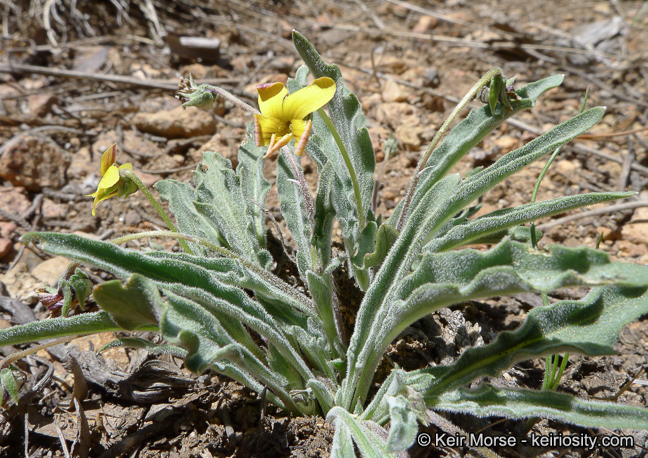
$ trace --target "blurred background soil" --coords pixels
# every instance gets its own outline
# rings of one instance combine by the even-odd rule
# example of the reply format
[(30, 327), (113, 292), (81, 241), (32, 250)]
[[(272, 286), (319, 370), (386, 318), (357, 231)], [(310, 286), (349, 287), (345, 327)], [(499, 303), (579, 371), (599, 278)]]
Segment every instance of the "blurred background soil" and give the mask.
[[(536, 108), (516, 116), (473, 149), (456, 168), (462, 175), (477, 166), (484, 166), (578, 113), (587, 87), (591, 88), (588, 106), (607, 105), (604, 120), (563, 150), (541, 185), (538, 200), (592, 191), (631, 190), (638, 194), (601, 211), (605, 205), (539, 223), (546, 235), (541, 243), (596, 246), (623, 261), (648, 264), (648, 2), (619, 0), (568, 2), (554, 0), (446, 1), (349, 0), (301, 2), (158, 0), (3, 0), (0, 63), (0, 329), (49, 315), (36, 296), (37, 288), (54, 285), (68, 262), (22, 246), (18, 238), (27, 231), (63, 231), (103, 240), (164, 225), (141, 194), (100, 204), (93, 218), (91, 194), (98, 186), (100, 154), (117, 141), (117, 162), (130, 162), (148, 186), (163, 178), (189, 180), (204, 151), (215, 150), (236, 164), (237, 148), (252, 117), (229, 102), (218, 102), (211, 114), (194, 108), (183, 110), (174, 95), (181, 75), (221, 86), (251, 104), (256, 104), (256, 84), (287, 80), (302, 63), (289, 39), (293, 27), (307, 36), (327, 61), (340, 66), (347, 84), (362, 101), (381, 174), (377, 210), (388, 216), (403, 195), (420, 155), (456, 102), (488, 69), (499, 65), (509, 77), (517, 74), (517, 86), (557, 73), (565, 74), (564, 85), (541, 98)], [(144, 350), (112, 349), (98, 356), (93, 352), (116, 336), (103, 333), (38, 352), (19, 363), (27, 378), (18, 407), (10, 403), (0, 414), (0, 455), (5, 456), (158, 456), (181, 457), (241, 456), (327, 456), (333, 429), (320, 418), (289, 418), (243, 387), (215, 374), (193, 375), (182, 369), (181, 361), (148, 355)], [(390, 347), (389, 359), (407, 369), (452, 361), (468, 346), (491, 341), (498, 331), (516, 328), (540, 298), (527, 295), (454, 307), (422, 320)], [(623, 328), (618, 346), (620, 356), (593, 358), (572, 357), (561, 390), (589, 398), (610, 399), (647, 406), (645, 365), (648, 342), (645, 319)], [(482, 213), (530, 202), (533, 185), (544, 163), (539, 161), (496, 187), (482, 201)], [(506, 456), (634, 456), (645, 453), (646, 433), (626, 432), (635, 436), (636, 448), (613, 450), (496, 450)], [(543, 361), (523, 362), (499, 378), (502, 384), (540, 388)], [(453, 416), (448, 417), (465, 429), (496, 434), (522, 430), (520, 422)], [(614, 433), (540, 421), (533, 430), (538, 433), (559, 432)], [(412, 447), (412, 456), (457, 456), (474, 451)], [(305, 156), (302, 162), (313, 194), (317, 183), (316, 166)], [(383, 147), (391, 132), (398, 141), (398, 149), (386, 162)], [(282, 223), (275, 192), (266, 203), (270, 212)], [(88, 270), (94, 282), (112, 278), (106, 273)], [(574, 291), (552, 295), (552, 301), (584, 293)], [(274, 180), (275, 160), (268, 160), (266, 174)], [(3, 348), (0, 353), (7, 356), (17, 348)]]

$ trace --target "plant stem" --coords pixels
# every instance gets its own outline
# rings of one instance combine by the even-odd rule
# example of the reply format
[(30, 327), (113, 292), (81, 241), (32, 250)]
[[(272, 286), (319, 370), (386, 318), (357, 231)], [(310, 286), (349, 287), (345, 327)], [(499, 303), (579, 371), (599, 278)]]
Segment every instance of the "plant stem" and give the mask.
[(365, 228), (365, 218), (361, 195), (360, 188), (354, 168), (347, 151), (335, 127), (323, 108), (319, 108), (318, 112), (332, 134), (343, 157), (351, 178), (354, 190), (359, 215), (360, 231)]
[(451, 124), (470, 101), (474, 99), (481, 90), (488, 85), (495, 76), (499, 76), (505, 78), (501, 68), (495, 67), (486, 73), (470, 90), (457, 105), (437, 132), (416, 167), (413, 178), (407, 191), (403, 208), (397, 223), (396, 229), (400, 232), (407, 216), (409, 206), (420, 177), (420, 173), (427, 163), (434, 150), (441, 140), (449, 128)]
[(217, 94), (226, 99), (230, 101), (236, 105), (249, 112), (255, 114), (261, 114), (259, 111), (227, 91), (219, 87), (210, 85), (206, 85), (207, 91)]
[[(152, 205), (166, 224), (169, 230), (178, 233), (178, 230), (157, 200), (155, 199), (150, 191), (132, 170), (122, 169), (119, 173), (136, 184), (137, 186), (147, 198)], [(178, 238), (178, 242), (186, 253), (190, 254), (194, 254), (186, 242), (184, 238)]]

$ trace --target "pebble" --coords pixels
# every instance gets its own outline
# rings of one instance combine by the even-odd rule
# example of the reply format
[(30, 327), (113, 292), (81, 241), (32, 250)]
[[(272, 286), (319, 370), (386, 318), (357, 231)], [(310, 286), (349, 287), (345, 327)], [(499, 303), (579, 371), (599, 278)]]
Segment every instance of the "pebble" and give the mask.
[[(25, 188), (21, 187), (2, 187), (0, 190), (0, 208), (6, 212), (13, 213), (20, 215), (24, 215), (28, 208), (30, 207), (31, 203), (27, 196)], [(0, 221), (9, 221), (1, 215), (0, 215)]]
[(139, 113), (133, 118), (133, 123), (140, 131), (162, 136), (166, 138), (188, 138), (198, 136), (215, 134), (216, 128), (216, 122), (210, 114), (203, 110), (193, 107), (184, 108), (179, 107), (169, 111), (163, 111), (155, 113)]
[(22, 186), (31, 191), (39, 191), (44, 187), (59, 189), (67, 183), (65, 173), (71, 162), (71, 156), (52, 141), (46, 141), (38, 137), (28, 135), (10, 145), (0, 157), (0, 177), (11, 182), (15, 186)]

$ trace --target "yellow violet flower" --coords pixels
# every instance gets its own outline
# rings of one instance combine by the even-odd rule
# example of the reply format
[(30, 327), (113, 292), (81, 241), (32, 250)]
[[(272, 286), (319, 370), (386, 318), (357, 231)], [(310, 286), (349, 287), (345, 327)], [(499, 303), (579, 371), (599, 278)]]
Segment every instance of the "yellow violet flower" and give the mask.
[(94, 197), (94, 201), (91, 215), (95, 216), (95, 210), (98, 203), (115, 196), (127, 196), (136, 192), (138, 188), (135, 183), (120, 176), (120, 170), (127, 169), (132, 171), (133, 167), (129, 162), (118, 167), (115, 162), (116, 158), (116, 144), (114, 144), (103, 153), (101, 161), (101, 170), (102, 178), (97, 187), (97, 191), (89, 196)]
[(273, 155), (295, 138), (295, 154), (302, 157), (312, 126), (312, 120), (305, 121), (305, 118), (328, 103), (334, 96), (336, 89), (335, 83), (331, 78), (322, 77), (315, 80), (312, 84), (289, 95), (287, 89), (282, 82), (270, 83), (257, 86), (258, 94), (258, 102), (261, 114), (255, 114), (255, 140), (257, 146), (269, 146), (266, 157)]

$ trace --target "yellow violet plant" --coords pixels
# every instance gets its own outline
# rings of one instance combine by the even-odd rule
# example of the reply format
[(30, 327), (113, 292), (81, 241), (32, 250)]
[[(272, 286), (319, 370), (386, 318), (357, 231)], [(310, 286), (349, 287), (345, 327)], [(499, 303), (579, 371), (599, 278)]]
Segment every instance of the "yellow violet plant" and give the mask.
[(268, 146), (267, 156), (272, 156), (289, 143), (294, 137), (295, 141), (294, 155), (302, 156), (312, 127), (312, 120), (304, 120), (307, 116), (326, 105), (334, 96), (336, 89), (335, 83), (331, 78), (322, 77), (315, 80), (312, 84), (289, 95), (288, 90), (283, 83), (271, 83), (257, 86), (258, 94), (258, 101), (261, 114), (255, 114), (255, 140), (257, 146)]
[(102, 178), (98, 184), (97, 191), (88, 196), (94, 197), (92, 209), (92, 215), (95, 216), (95, 210), (98, 203), (112, 197), (127, 197), (136, 192), (138, 188), (136, 184), (120, 175), (120, 170), (133, 170), (132, 164), (128, 163), (117, 166), (116, 161), (116, 143), (108, 148), (103, 154), (101, 160), (101, 172)]
[[(170, 351), (183, 358), (186, 369), (199, 374), (210, 369), (240, 382), (289, 415), (321, 415), (336, 426), (331, 456), (396, 457), (414, 443), (420, 426), (431, 423), (451, 434), (460, 430), (436, 412), (454, 412), (519, 420), (541, 417), (591, 428), (648, 429), (648, 409), (624, 404), (583, 399), (558, 391), (492, 384), (483, 380), (500, 375), (519, 361), (555, 354), (610, 355), (621, 327), (648, 312), (648, 266), (612, 262), (606, 253), (589, 247), (531, 246), (542, 234), (528, 223), (584, 206), (633, 197), (633, 193), (605, 192), (559, 197), (477, 216), (477, 200), (503, 180), (593, 127), (604, 115), (603, 107), (590, 108), (492, 163), (461, 177), (451, 168), (487, 135), (515, 113), (532, 108), (543, 93), (562, 84), (562, 75), (550, 76), (515, 89), (498, 67), (485, 74), (458, 104), (422, 156), (407, 194), (390, 215), (378, 215), (373, 203), (375, 155), (359, 100), (347, 87), (337, 66), (327, 64), (303, 35), (293, 31), (293, 42), (305, 63), (288, 82), (259, 86), (259, 111), (218, 87), (183, 79), (179, 93), (185, 105), (209, 109), (217, 97), (225, 97), (255, 114), (239, 149), (237, 169), (218, 152), (206, 152), (190, 183), (166, 178), (154, 186), (174, 217), (167, 231), (130, 234), (108, 242), (59, 233), (27, 233), (22, 239), (49, 253), (64, 256), (84, 267), (111, 272), (117, 279), (95, 285), (91, 295), (101, 311), (61, 317), (0, 330), (0, 346), (124, 329), (136, 333), (113, 344), (145, 347), (153, 352)], [(519, 329), (502, 333), (488, 344), (468, 349), (453, 362), (410, 370), (394, 367), (389, 374), (377, 370), (389, 346), (417, 320), (450, 305), (520, 293), (545, 293), (571, 286), (590, 288), (581, 300), (565, 300), (532, 309)], [(267, 155), (278, 153), (276, 186), (282, 214), (291, 236), (290, 247), (268, 218), (265, 203), (271, 184), (263, 174)], [(134, 172), (114, 165), (113, 151), (102, 164), (103, 181), (94, 197), (98, 201), (119, 193), (120, 180), (131, 180), (145, 193)], [(179, 251), (155, 249), (143, 251), (123, 245), (131, 239), (163, 236), (184, 243)], [(358, 309), (352, 324), (341, 320), (339, 275), (355, 283), (355, 295), (345, 294), (349, 309)], [(319, 180), (315, 197), (305, 184), (300, 156), (305, 152), (316, 163)], [(1, 367), (0, 382), (16, 403), (21, 400), (12, 369)], [(450, 126), (469, 102), (483, 96), (488, 87), (488, 99), (450, 130)], [(157, 330), (166, 342), (159, 346), (143, 339), (135, 332)], [(333, 251), (334, 223), (340, 228), (343, 252)], [(478, 447), (479, 454), (514, 453), (497, 444), (497, 451)], [(490, 245), (487, 251), (469, 247), (477, 243)], [(123, 182), (123, 194), (134, 189)]]

